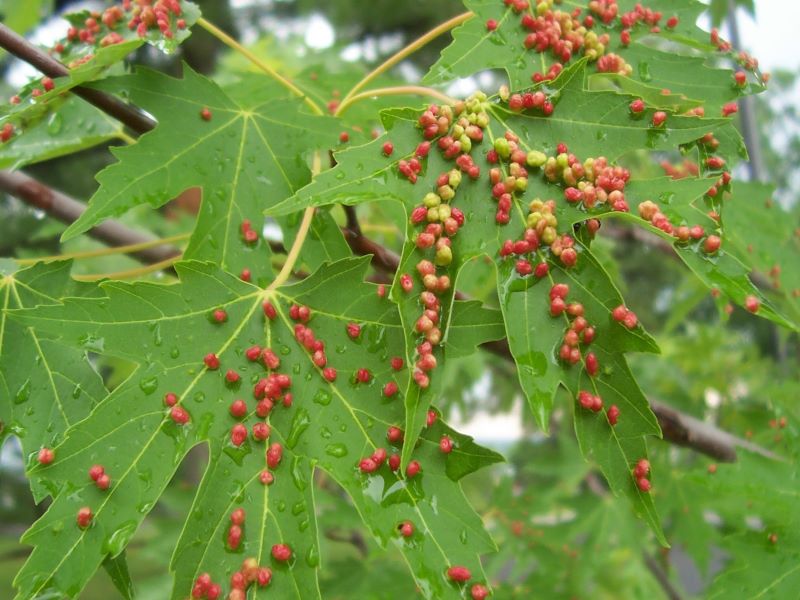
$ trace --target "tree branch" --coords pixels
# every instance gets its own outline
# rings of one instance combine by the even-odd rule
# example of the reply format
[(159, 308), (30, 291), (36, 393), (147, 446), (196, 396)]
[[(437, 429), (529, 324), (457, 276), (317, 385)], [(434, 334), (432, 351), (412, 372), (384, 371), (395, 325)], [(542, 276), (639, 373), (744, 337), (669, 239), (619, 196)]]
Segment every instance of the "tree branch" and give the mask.
[[(133, 130), (140, 134), (151, 130), (156, 126), (156, 122), (135, 107), (128, 104), (116, 97), (98, 90), (76, 86), (71, 91), (107, 114), (120, 121)], [(33, 66), (46, 75), (52, 78), (69, 76), (70, 72), (67, 67), (44, 52), (5, 25), (0, 22), (0, 46), (21, 60)]]
[[(26, 203), (45, 212), (50, 216), (66, 224), (70, 224), (77, 220), (86, 208), (84, 204), (60, 192), (46, 186), (21, 172), (0, 171), (0, 189)], [(152, 239), (129, 228), (118, 221), (108, 220), (88, 231), (88, 235), (112, 247), (123, 246), (148, 242)], [(131, 255), (146, 264), (159, 263), (181, 254), (179, 249), (170, 245), (161, 245), (132, 252)]]
[(667, 573), (653, 556), (646, 552), (643, 552), (643, 559), (648, 569), (657, 581), (669, 600), (683, 600), (683, 596), (678, 591), (672, 583)]

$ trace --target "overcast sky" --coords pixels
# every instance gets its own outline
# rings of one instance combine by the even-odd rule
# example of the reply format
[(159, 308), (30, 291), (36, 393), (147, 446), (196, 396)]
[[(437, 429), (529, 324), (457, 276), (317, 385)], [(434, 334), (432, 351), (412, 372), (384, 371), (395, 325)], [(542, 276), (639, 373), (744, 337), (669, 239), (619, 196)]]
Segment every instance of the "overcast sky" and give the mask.
[(792, 41), (797, 33), (797, 26), (800, 21), (800, 0), (756, 0), (756, 22), (742, 11), (739, 25), (742, 44), (758, 59), (761, 68), (768, 71), (780, 68), (797, 70), (800, 65), (800, 54), (794, 49)]

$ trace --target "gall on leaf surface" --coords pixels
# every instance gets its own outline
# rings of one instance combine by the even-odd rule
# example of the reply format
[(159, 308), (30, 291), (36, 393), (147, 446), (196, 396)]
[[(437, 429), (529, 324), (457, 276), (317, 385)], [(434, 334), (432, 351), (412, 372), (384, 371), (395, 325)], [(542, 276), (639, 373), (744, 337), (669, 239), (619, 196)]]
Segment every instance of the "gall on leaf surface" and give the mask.
[[(761, 92), (763, 88), (754, 69), (746, 89), (733, 85), (733, 70), (717, 68), (719, 56), (729, 57), (728, 65), (733, 66), (735, 57), (730, 51), (721, 52), (708, 33), (695, 25), (706, 6), (693, 0), (666, 0), (651, 4), (628, 0), (605, 4), (616, 5), (616, 14), (605, 24), (600, 14), (589, 9), (589, 1), (567, 4), (530, 2), (528, 9), (518, 12), (502, 0), (465, 0), (464, 5), (475, 14), (452, 32), (453, 40), (422, 80), (429, 84), (442, 84), (488, 69), (505, 70), (511, 89), (521, 89), (531, 85), (535, 73), (547, 76), (553, 66), (569, 67), (585, 56), (590, 60), (589, 69), (594, 84), (603, 85), (603, 80), (623, 91), (639, 95), (658, 108), (687, 110), (696, 106), (704, 106), (707, 116), (719, 116), (723, 105), (736, 99), (744, 93)], [(523, 18), (543, 21), (552, 17), (561, 22), (561, 31), (567, 31), (566, 21), (573, 21), (570, 26), (574, 50), (567, 60), (551, 46), (541, 51), (536, 47), (528, 49), (525, 42), (528, 36), (542, 30), (540, 21), (533, 29), (523, 26)], [(639, 17), (629, 28), (622, 24), (623, 16), (635, 10), (637, 3), (646, 10), (659, 11), (662, 17), (654, 25)], [(617, 69), (602, 65), (613, 54), (621, 59)], [(623, 29), (630, 33), (630, 43), (626, 45), (620, 40)], [(551, 15), (537, 15), (537, 6), (549, 7)], [(673, 28), (665, 26), (670, 17), (677, 17), (679, 23)], [(491, 20), (497, 23), (496, 29), (490, 31), (486, 24)], [(602, 35), (608, 35), (608, 40), (599, 47)], [(577, 19), (570, 14), (575, 10), (582, 11)], [(585, 26), (587, 16), (594, 21), (590, 27)]]
[[(17, 103), (10, 102), (0, 108), (0, 128), (10, 124), (14, 129), (14, 136), (0, 146), (0, 167), (16, 168), (73, 153), (109, 141), (123, 134), (123, 125), (85, 101), (68, 93), (73, 88), (102, 78), (119, 66), (124, 59), (147, 42), (167, 53), (174, 53), (180, 44), (190, 36), (190, 29), (200, 16), (199, 8), (191, 2), (180, 1), (181, 12), (180, 16), (170, 13), (168, 34), (157, 27), (148, 29), (144, 37), (123, 25), (131, 19), (133, 13), (125, 13), (120, 5), (107, 10), (120, 10), (120, 17), (112, 29), (101, 19), (97, 20), (97, 28), (88, 39), (82, 40), (79, 36), (91, 14), (88, 10), (67, 15), (67, 20), (75, 31), (75, 36), (67, 36), (57, 42), (51, 51), (53, 56), (69, 67), (69, 75), (53, 79), (53, 90), (45, 90), (41, 79), (34, 79), (14, 94)], [(37, 11), (38, 3), (26, 2), (27, 10)], [(184, 28), (177, 27), (178, 19), (183, 20)], [(12, 10), (12, 16), (20, 11)]]
[[(791, 261), (787, 262), (784, 279), (789, 287), (776, 298), (774, 293), (765, 293), (752, 282), (749, 275), (756, 268), (766, 275), (771, 271), (777, 275), (771, 280), (780, 282), (781, 271), (774, 271), (773, 267), (778, 264), (777, 253), (781, 248), (790, 253), (796, 252), (796, 242), (788, 231), (773, 237), (769, 234), (777, 232), (780, 219), (788, 216), (779, 206), (770, 212), (767, 204), (750, 203), (746, 200), (767, 187), (747, 182), (734, 182), (731, 196), (723, 200), (720, 206), (723, 221), (721, 227), (702, 209), (712, 207), (705, 192), (716, 180), (712, 178), (687, 178), (675, 180), (665, 180), (658, 185), (661, 194), (651, 196), (671, 222), (700, 224), (706, 231), (718, 233), (723, 241), (720, 250), (711, 255), (704, 251), (702, 239), (672, 244), (676, 254), (705, 286), (715, 293), (719, 292), (728, 300), (742, 307), (746, 306), (748, 298), (757, 298), (759, 305), (757, 315), (790, 330), (800, 329), (796, 306), (797, 300), (790, 291), (800, 287), (798, 272)], [(638, 206), (651, 187), (651, 182), (632, 182), (630, 190), (643, 190), (631, 196), (631, 213), (622, 214), (609, 212), (596, 216), (629, 220), (670, 242), (674, 242), (674, 237), (636, 215)], [(745, 221), (748, 217), (763, 222), (763, 227), (754, 228), (748, 225), (754, 220)], [(756, 245), (760, 248), (759, 257), (753, 257), (753, 249)]]
[[(96, 285), (75, 282), (70, 279), (70, 262), (43, 263), (16, 271), (15, 264), (9, 261), (8, 265), (0, 264), (0, 389), (0, 444), (9, 436), (15, 436), (20, 443), (27, 471), (35, 466), (40, 448), (53, 448), (61, 442), (68, 427), (83, 419), (107, 394), (101, 378), (86, 359), (86, 350), (98, 351), (96, 341), (86, 336), (73, 348), (57, 343), (52, 335), (32, 329), (10, 319), (7, 311), (45, 305), (58, 305), (64, 296), (95, 296), (98, 291)], [(34, 496), (39, 501), (47, 494), (47, 490), (31, 479)]]
[[(175, 53), (181, 43), (191, 35), (191, 28), (201, 16), (198, 6), (185, 0), (180, 0), (181, 14), (176, 16), (170, 11), (168, 20), (169, 34), (154, 26), (149, 27), (145, 35), (139, 36), (135, 27), (131, 29), (126, 25), (133, 17), (132, 13), (120, 12), (120, 16), (112, 29), (104, 21), (95, 19), (97, 30), (90, 31), (85, 24), (92, 14), (87, 10), (71, 13), (65, 16), (71, 27), (50, 51), (54, 57), (68, 67), (69, 75), (53, 79), (53, 90), (44, 90), (40, 80), (34, 80), (16, 94), (20, 98), (18, 103), (4, 105), (2, 113), (8, 121), (23, 128), (46, 113), (52, 113), (58, 110), (61, 96), (73, 88), (103, 78), (133, 52), (147, 43), (168, 54)], [(80, 38), (82, 29), (91, 35), (85, 39)], [(178, 27), (178, 20), (183, 20), (184, 28)], [(70, 32), (74, 27), (75, 35), (70, 37)], [(37, 97), (31, 93), (38, 88)], [(109, 11), (117, 9), (109, 7)]]
[[(207, 443), (211, 458), (170, 565), (176, 576), (172, 598), (185, 598), (199, 573), (206, 572), (224, 584), (248, 556), (273, 569), (273, 579), (265, 594), (302, 599), (319, 597), (316, 574), (320, 559), (313, 495), (314, 469), (321, 469), (347, 492), (364, 522), (381, 545), (393, 544), (403, 555), (425, 597), (461, 597), (443, 575), (450, 564), (465, 564), (480, 578), (479, 555), (495, 548), (463, 494), (457, 479), (501, 458), (437, 421), (422, 436), (413, 457), (421, 463), (422, 471), (407, 481), (384, 464), (372, 474), (362, 473), (357, 465), (379, 447), (399, 453), (385, 440), (389, 425), (403, 426), (403, 402), (383, 397), (381, 387), (391, 379), (404, 385), (409, 371), (391, 368), (390, 358), (402, 352), (404, 342), (395, 304), (377, 295), (375, 285), (363, 283), (368, 258), (338, 261), (299, 283), (267, 293), (207, 263), (178, 262), (179, 284), (104, 282), (105, 299), (66, 300), (64, 305), (11, 313), (16, 322), (55, 335), (63, 342), (78, 346), (87, 335), (98, 341), (98, 352), (137, 362), (140, 367), (83, 421), (71, 429), (65, 441), (56, 448), (57, 460), (31, 474), (58, 497), (48, 511), (23, 537), (36, 547), (15, 581), (20, 599), (51, 591), (75, 596), (107, 555), (119, 554), (159, 497), (187, 452), (197, 444)], [(281, 363), (274, 372), (290, 376), (291, 407), (277, 398), (267, 419), (258, 418), (252, 389), (268, 374), (264, 364), (247, 360), (245, 350), (254, 345), (272, 348)], [(335, 381), (326, 380), (307, 349), (296, 338), (297, 321), (290, 317), (292, 304), (310, 307), (311, 317), (306, 324), (324, 344), (329, 366), (338, 369)], [(249, 434), (240, 446), (231, 441), (232, 426), (241, 422), (249, 429), (258, 421), (267, 421), (272, 430), (266, 443)], [(232, 512), (239, 507), (246, 512), (240, 546), (234, 551), (226, 545)], [(90, 466), (100, 461), (111, 478), (111, 489), (101, 492), (86, 476)], [(171, 391), (190, 418), (184, 426), (174, 422), (163, 399)], [(283, 564), (269, 558), (272, 545), (285, 542), (292, 548), (292, 560)], [(74, 521), (80, 506), (92, 507), (93, 525), (82, 531)], [(283, 447), (281, 462), (269, 469), (264, 455), (268, 447), (276, 442)], [(245, 399), (249, 413), (240, 421), (230, 416), (229, 407), (235, 398)], [(408, 541), (398, 535), (397, 524), (412, 520), (418, 533)], [(221, 362), (218, 370), (204, 368), (203, 356), (213, 351)], [(456, 448), (445, 456), (438, 448), (443, 434), (452, 438)], [(368, 383), (357, 382), (354, 374), (364, 367), (372, 374)], [(355, 321), (362, 326), (357, 340), (348, 335), (347, 325)], [(263, 300), (274, 303), (275, 319), (264, 317)], [(225, 323), (215, 323), (211, 314), (221, 308), (228, 314)], [(237, 384), (225, 383), (229, 368), (240, 374)], [(270, 486), (260, 482), (264, 469), (275, 477)]]
[[(195, 186), (202, 189), (203, 199), (195, 228), (185, 255), (186, 259), (212, 260), (233, 274), (250, 268), (253, 283), (266, 283), (271, 272), (269, 244), (262, 237), (263, 209), (289, 196), (310, 179), (310, 170), (306, 163), (313, 150), (336, 138), (335, 120), (303, 113), (301, 100), (276, 97), (275, 84), (263, 77), (260, 93), (253, 85), (247, 99), (238, 96), (234, 99), (213, 82), (185, 67), (183, 79), (175, 79), (151, 70), (139, 69), (135, 74), (107, 80), (96, 86), (108, 91), (124, 93), (135, 103), (154, 115), (160, 123), (155, 130), (142, 136), (135, 145), (113, 150), (119, 161), (99, 173), (100, 188), (90, 200), (87, 211), (65, 231), (64, 239), (72, 238), (107, 218), (121, 214), (137, 205), (161, 206), (185, 190)], [(205, 109), (210, 111), (210, 120), (204, 120), (200, 114)], [(251, 239), (246, 238), (247, 229), (255, 236)]]
[[(451, 204), (465, 215), (464, 229), (451, 238), (453, 262), (436, 273), (447, 273), (455, 283), (462, 263), (483, 253), (497, 260), (499, 296), (511, 349), (517, 361), (520, 382), (540, 426), (547, 428), (555, 392), (562, 383), (575, 395), (591, 382), (581, 365), (567, 366), (557, 355), (568, 323), (549, 315), (549, 290), (556, 282), (570, 285), (569, 301), (582, 303), (590, 324), (595, 327), (597, 343), (581, 352), (594, 351), (600, 365), (596, 392), (604, 398), (605, 409), (614, 403), (628, 418), (612, 429), (600, 414), (577, 412), (576, 426), (585, 453), (599, 461), (615, 492), (626, 494), (645, 518), (659, 531), (651, 499), (636, 488), (629, 472), (638, 455), (645, 456), (644, 436), (659, 434), (658, 424), (624, 362), (624, 351), (658, 351), (654, 342), (638, 325), (628, 329), (610, 318), (612, 309), (624, 302), (611, 279), (590, 252), (591, 236), (583, 224), (588, 218), (611, 213), (610, 202), (572, 203), (565, 201), (565, 182), (545, 175), (549, 169), (528, 165), (527, 188), (516, 194), (506, 224), (497, 224), (496, 212), (499, 203), (492, 196), (491, 168), (503, 167), (502, 176), (508, 177), (508, 164), (496, 165), (485, 158), (494, 141), (510, 133), (524, 152), (541, 152), (544, 160), (556, 161), (557, 144), (564, 143), (580, 162), (605, 156), (610, 167), (623, 156), (640, 149), (659, 151), (693, 144), (711, 130), (721, 142), (718, 151), (736, 155), (742, 143), (729, 120), (670, 115), (665, 126), (651, 126), (652, 108), (634, 116), (628, 107), (633, 98), (616, 92), (585, 90), (585, 62), (576, 63), (543, 90), (556, 106), (549, 117), (534, 109), (513, 112), (502, 101), (471, 99), (474, 108), (488, 117), (482, 141), (474, 142), (470, 156), (481, 172), (475, 181), (464, 172)], [(382, 112), (387, 134), (374, 142), (336, 154), (337, 166), (271, 211), (278, 214), (304, 206), (340, 203), (351, 204), (389, 198), (401, 201), (411, 217), (427, 193), (437, 190), (439, 176), (457, 167), (438, 150), (438, 136), (423, 163), (415, 186), (399, 171), (401, 160), (409, 161), (422, 138), (418, 122), (420, 110), (396, 109)], [(520, 276), (515, 269), (515, 257), (502, 258), (498, 255), (505, 240), (521, 240), (530, 210), (530, 201), (553, 199), (558, 235), (571, 235), (577, 257), (576, 266), (568, 268), (545, 246), (526, 257), (532, 265), (546, 261), (549, 272), (539, 283), (533, 275)], [(392, 295), (399, 304), (407, 335), (407, 358), (413, 365), (421, 338), (413, 328), (420, 313), (421, 280), (414, 268), (423, 260), (432, 260), (432, 252), (416, 243), (421, 227), (409, 220), (406, 242)], [(414, 434), (423, 428), (426, 409), (439, 390), (435, 370), (427, 389), (410, 382), (406, 398), (406, 449), (413, 447)], [(630, 181), (624, 197), (631, 211), (648, 198), (673, 198), (680, 189), (672, 179)], [(444, 343), (433, 351), (439, 360), (447, 354), (447, 329), (455, 284), (440, 296)], [(694, 184), (684, 203), (690, 204), (711, 179)], [(388, 139), (394, 144), (394, 153), (388, 159), (380, 149)], [(410, 275), (413, 286), (409, 294), (403, 289), (402, 275)], [(704, 265), (714, 263), (710, 258), (701, 257)]]

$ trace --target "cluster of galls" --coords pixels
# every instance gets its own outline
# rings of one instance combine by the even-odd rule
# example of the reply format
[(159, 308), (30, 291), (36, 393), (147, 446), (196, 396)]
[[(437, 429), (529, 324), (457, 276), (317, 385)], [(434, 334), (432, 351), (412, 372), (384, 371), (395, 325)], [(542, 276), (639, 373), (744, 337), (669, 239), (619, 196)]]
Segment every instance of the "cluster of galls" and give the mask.
[(248, 245), (255, 245), (258, 241), (259, 237), (259, 232), (253, 229), (251, 221), (248, 219), (244, 219), (240, 225), (240, 232), (242, 236), (243, 241)]
[[(34, 87), (31, 89), (30, 98), (35, 99), (54, 89), (55, 85), (54, 81), (49, 77), (44, 76), (40, 81), (41, 87)], [(11, 122), (6, 122), (0, 130), (0, 143), (4, 143), (12, 139), (17, 131), (15, 127)], [(9, 99), (9, 103), (13, 105), (18, 105), (23, 101), (20, 96), (15, 94)]]
[(625, 61), (621, 56), (613, 53), (609, 53), (601, 57), (597, 61), (597, 68), (598, 72), (613, 73), (624, 76), (629, 76), (632, 74), (633, 70), (632, 66)]
[[(754, 72), (758, 67), (758, 60), (745, 51), (740, 51), (734, 58), (741, 67), (749, 71)], [(710, 41), (719, 51), (727, 53), (733, 50), (731, 43), (722, 39), (717, 28), (712, 28), (710, 35)], [(764, 84), (768, 83), (770, 77), (769, 73), (761, 73), (761, 82)], [(737, 74), (736, 81), (739, 86), (744, 86), (746, 79)]]
[(650, 462), (646, 459), (640, 459), (633, 468), (632, 475), (639, 490), (646, 493), (651, 491), (652, 486), (649, 478), (650, 476)]
[[(438, 273), (438, 268), (447, 269), (453, 260), (451, 239), (465, 223), (465, 217), (462, 211), (452, 205), (464, 174), (475, 180), (480, 176), (480, 170), (470, 155), (474, 144), (483, 141), (483, 131), (490, 121), (485, 109), (486, 95), (480, 92), (463, 101), (459, 101), (453, 106), (431, 105), (420, 117), (418, 122), (425, 140), (416, 147), (414, 159), (399, 161), (398, 168), (412, 183), (416, 181), (416, 174), (421, 168), (420, 159), (425, 159), (431, 150), (433, 139), (445, 160), (455, 160), (456, 167), (439, 175), (436, 181), (436, 189), (426, 194), (421, 204), (411, 211), (410, 222), (421, 228), (413, 240), (420, 252), (433, 251), (432, 260), (424, 259), (417, 262), (416, 269), (424, 288), (419, 297), (423, 310), (415, 324), (415, 330), (424, 340), (417, 347), (413, 378), (418, 387), (427, 388), (430, 384), (430, 373), (437, 365), (433, 350), (441, 343), (442, 333), (440, 328), (441, 308), (439, 297), (450, 289), (451, 282), (447, 273)], [(414, 291), (414, 279), (409, 273), (399, 275), (400, 288), (406, 293)], [(390, 156), (395, 148), (388, 142), (383, 145), (383, 155)]]
[(214, 582), (209, 573), (201, 573), (196, 579), (191, 591), (191, 598), (198, 599), (217, 600), (222, 595), (222, 589), (220, 585)]
[[(131, 31), (135, 30), (139, 37), (145, 37), (149, 31), (158, 29), (165, 38), (170, 39), (174, 37), (173, 22), (178, 29), (185, 29), (186, 21), (180, 18), (182, 11), (179, 0), (134, 0), (123, 0), (122, 4), (109, 7), (102, 14), (94, 10), (86, 20), (83, 28), (71, 27), (67, 33), (67, 42), (80, 42), (91, 45), (96, 44), (99, 37), (99, 45), (103, 47), (119, 43), (125, 40), (116, 30), (123, 24)], [(56, 47), (55, 51), (62, 52), (63, 48)]]
[[(598, 19), (605, 25), (611, 25), (617, 18), (623, 27), (620, 36), (620, 46), (627, 47), (631, 42), (631, 30), (639, 24), (648, 27), (651, 33), (659, 33), (662, 13), (638, 4), (630, 11), (620, 15), (617, 0), (593, 0), (589, 2), (587, 14), (581, 19), (582, 11), (579, 7), (570, 12), (554, 10), (554, 4), (560, 4), (559, 0), (536, 0), (532, 12), (529, 0), (503, 0), (514, 12), (521, 15), (520, 24), (524, 31), (528, 32), (523, 41), (524, 48), (540, 53), (548, 52), (559, 61), (553, 64), (546, 73), (536, 72), (532, 75), (532, 80), (537, 83), (555, 78), (566, 63), (576, 56), (584, 56), (596, 62), (598, 71), (618, 73), (627, 76), (631, 74), (632, 68), (623, 58), (615, 54), (606, 54), (610, 44), (609, 33), (596, 33), (593, 29)], [(492, 32), (497, 30), (499, 23), (493, 18), (485, 23), (487, 31)], [(675, 15), (666, 20), (666, 27), (673, 30), (680, 22)]]
[[(574, 55), (586, 56), (594, 61), (603, 55), (609, 42), (609, 35), (605, 33), (599, 35), (590, 30), (594, 24), (594, 19), (590, 14), (581, 22), (579, 18), (582, 12), (580, 8), (574, 9), (571, 13), (553, 9), (556, 0), (537, 0), (534, 12), (529, 11), (530, 5), (527, 0), (503, 0), (516, 13), (521, 15), (520, 24), (523, 29), (528, 32), (523, 41), (523, 45), (526, 49), (540, 53), (548, 52), (560, 62), (554, 63), (546, 73), (535, 72), (531, 78), (536, 83), (555, 78), (562, 69), (562, 64), (571, 60)], [(485, 24), (488, 31), (497, 30), (498, 23), (494, 20), (490, 20)]]
[[(641, 118), (646, 108), (645, 102), (641, 99), (636, 99), (629, 104), (630, 113), (633, 118)], [(656, 111), (652, 114), (651, 121), (652, 127), (659, 128), (664, 125), (668, 117), (667, 113), (663, 111)], [(703, 111), (702, 107), (698, 107), (687, 112), (687, 115), (703, 116)], [(671, 91), (664, 89), (661, 93), (668, 94)]]
[[(272, 578), (272, 569), (258, 565), (256, 558), (251, 557), (244, 560), (240, 569), (232, 574), (230, 581), (231, 589), (226, 600), (245, 600), (247, 596), (247, 591), (251, 586), (255, 585), (261, 588), (268, 586)], [(191, 599), (202, 599), (215, 600), (221, 596), (221, 586), (213, 581), (209, 573), (203, 573), (197, 577), (192, 589)], [(273, 547), (273, 557), (275, 557), (275, 548), (284, 545), (280, 544)]]
[(547, 245), (552, 256), (557, 257), (566, 268), (576, 265), (578, 254), (574, 247), (574, 240), (568, 235), (559, 236), (556, 231), (557, 221), (554, 213), (555, 205), (553, 199), (544, 202), (537, 198), (531, 202), (529, 206), (530, 212), (527, 218), (527, 227), (524, 231), (521, 239), (515, 241), (509, 240), (504, 241), (499, 251), (500, 257), (514, 256), (518, 257), (515, 266), (515, 270), (520, 276), (525, 277), (532, 274), (536, 277), (541, 279), (549, 273), (549, 266), (545, 259), (537, 259), (535, 266), (531, 259), (536, 256), (543, 245)]
[[(386, 449), (381, 447), (376, 447), (372, 454), (359, 460), (358, 467), (361, 473), (369, 475), (375, 473), (386, 463), (391, 472), (397, 472), (401, 463), (401, 455), (393, 451), (390, 456)], [(389, 426), (386, 437), (391, 445), (398, 448), (402, 447), (404, 434), (401, 428), (394, 426)], [(422, 469), (421, 464), (416, 460), (411, 460), (406, 468), (405, 477), (409, 479), (414, 478)], [(443, 435), (439, 443), (440, 451), (448, 455), (453, 449), (453, 441), (448, 437)], [(413, 524), (407, 521), (398, 525), (398, 531), (405, 537), (410, 537), (414, 531)], [(428, 410), (426, 423), (430, 427), (437, 421), (437, 415), (435, 411)]]
[[(603, 399), (598, 395), (585, 390), (583, 390), (578, 393), (577, 399), (582, 408), (597, 413), (601, 412), (603, 408)], [(620, 413), (619, 408), (615, 405), (611, 405), (606, 412), (606, 417), (609, 423), (612, 427), (617, 424)]]
[(584, 207), (590, 209), (599, 203), (609, 205), (613, 211), (625, 212), (629, 210), (624, 193), (625, 187), (630, 178), (630, 171), (620, 166), (611, 166), (605, 157), (589, 158), (582, 163), (574, 154), (568, 152), (565, 145), (559, 144), (557, 156), (548, 158), (544, 166), (544, 175), (551, 182), (565, 184), (564, 197), (571, 205), (582, 203)]
[(712, 255), (718, 252), (721, 245), (721, 239), (716, 235), (706, 235), (705, 229), (699, 225), (685, 225), (675, 226), (660, 210), (657, 204), (648, 200), (641, 203), (638, 208), (640, 217), (665, 233), (674, 237), (677, 242), (685, 244), (695, 241), (700, 242), (699, 247), (707, 254)]
[(500, 167), (491, 168), (489, 180), (492, 196), (497, 203), (495, 219), (498, 224), (505, 225), (510, 221), (510, 211), (514, 196), (521, 196), (528, 188), (528, 172), (526, 167), (537, 168), (544, 164), (546, 158), (543, 153), (536, 151), (526, 152), (520, 148), (519, 139), (513, 132), (507, 131), (503, 137), (495, 139), (493, 148), (487, 153), (487, 161), (491, 164), (500, 164), (507, 163), (508, 176), (503, 171)]
[[(655, 11), (638, 3), (633, 10), (620, 15), (620, 22), (623, 28), (623, 33), (638, 25), (648, 26), (651, 33), (659, 33), (661, 30), (659, 24), (663, 16), (662, 11)], [(667, 29), (672, 29), (676, 27), (679, 21), (677, 17), (673, 16), (667, 20), (666, 25)], [(616, 4), (616, 0), (608, 0), (607, 4)], [(623, 37), (623, 44), (627, 45)]]
[(507, 86), (503, 85), (498, 92), (501, 100), (507, 102), (510, 110), (516, 112), (528, 109), (532, 109), (538, 111), (545, 116), (550, 116), (554, 110), (554, 105), (547, 95), (542, 91), (518, 93), (510, 94)]
[(660, 165), (665, 174), (676, 180), (691, 177), (695, 177), (699, 175), (699, 167), (695, 162), (685, 158), (680, 164), (673, 164), (666, 160), (662, 161)]
[[(462, 566), (452, 566), (446, 570), (446, 575), (449, 580), (457, 584), (463, 584), (469, 582), (472, 577), (470, 570), (466, 567)], [(471, 598), (474, 600), (484, 600), (489, 594), (488, 588), (482, 584), (476, 583), (471, 586), (470, 590)]]
[[(105, 47), (121, 43), (126, 39), (117, 31), (123, 26), (136, 31), (140, 37), (144, 37), (149, 31), (158, 29), (164, 37), (170, 39), (174, 37), (174, 28), (183, 29), (187, 27), (186, 21), (181, 18), (182, 10), (179, 0), (123, 0), (122, 4), (113, 5), (102, 12), (91, 11), (82, 26), (73, 26), (69, 27), (65, 38), (54, 45), (51, 50), (51, 54), (62, 55), (75, 54), (80, 45)], [(30, 98), (34, 99), (53, 89), (54, 85), (52, 79), (45, 77), (41, 80), (42, 86), (31, 89)], [(87, 53), (75, 58), (66, 65), (70, 68), (75, 68), (93, 59), (94, 53)], [(16, 105), (21, 103), (22, 99), (18, 94), (10, 98), (10, 103)]]

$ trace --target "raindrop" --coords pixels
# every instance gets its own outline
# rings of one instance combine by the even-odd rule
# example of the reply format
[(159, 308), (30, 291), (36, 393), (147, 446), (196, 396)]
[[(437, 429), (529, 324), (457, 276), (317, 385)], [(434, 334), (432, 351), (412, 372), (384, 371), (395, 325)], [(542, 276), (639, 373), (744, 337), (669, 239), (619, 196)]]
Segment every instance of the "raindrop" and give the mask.
[(53, 112), (49, 117), (47, 123), (47, 130), (49, 134), (54, 136), (59, 134), (62, 128), (63, 122), (63, 118), (61, 114), (57, 112)]
[(301, 460), (299, 456), (295, 456), (292, 462), (291, 473), (292, 479), (295, 486), (298, 490), (303, 491), (307, 488), (308, 483), (306, 479), (306, 473)]
[(324, 389), (319, 389), (312, 399), (313, 402), (320, 405), (325, 406), (329, 405), (331, 403), (332, 397), (331, 393)]
[(104, 552), (112, 556), (118, 556), (127, 545), (135, 532), (136, 528), (136, 521), (131, 520), (123, 523), (121, 527), (116, 530), (104, 541), (103, 548)]
[(334, 457), (341, 458), (347, 456), (348, 452), (347, 448), (344, 444), (338, 443), (328, 444), (325, 449), (326, 454)]
[(31, 387), (31, 379), (26, 379), (24, 383), (19, 387), (15, 395), (15, 400), (14, 398), (16, 404), (21, 404), (25, 402), (29, 399), (30, 395)]
[(286, 440), (286, 446), (291, 449), (295, 447), (303, 433), (307, 430), (311, 423), (309, 411), (303, 408), (299, 408), (296, 412), (292, 421), (291, 428)]
[(316, 546), (312, 545), (308, 550), (305, 557), (307, 565), (312, 568), (316, 568), (319, 564), (319, 552)]
[(147, 395), (151, 395), (157, 390), (158, 386), (158, 379), (155, 377), (148, 377), (140, 380), (139, 385), (140, 389)]

